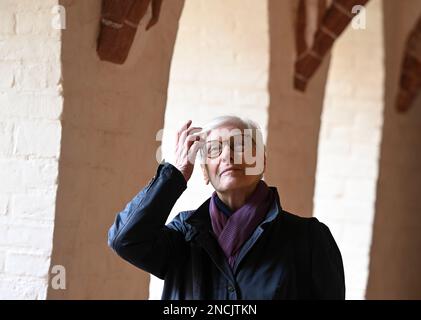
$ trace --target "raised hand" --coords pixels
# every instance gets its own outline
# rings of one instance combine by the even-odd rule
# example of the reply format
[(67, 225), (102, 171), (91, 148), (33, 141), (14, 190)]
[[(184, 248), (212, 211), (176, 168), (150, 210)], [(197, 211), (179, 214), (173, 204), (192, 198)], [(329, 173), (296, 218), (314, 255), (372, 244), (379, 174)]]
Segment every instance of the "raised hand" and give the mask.
[(183, 175), (186, 181), (188, 181), (193, 173), (194, 165), (197, 153), (204, 142), (200, 138), (200, 136), (196, 134), (203, 129), (200, 127), (191, 127), (192, 121), (188, 120), (177, 132), (175, 144), (175, 157), (174, 165)]

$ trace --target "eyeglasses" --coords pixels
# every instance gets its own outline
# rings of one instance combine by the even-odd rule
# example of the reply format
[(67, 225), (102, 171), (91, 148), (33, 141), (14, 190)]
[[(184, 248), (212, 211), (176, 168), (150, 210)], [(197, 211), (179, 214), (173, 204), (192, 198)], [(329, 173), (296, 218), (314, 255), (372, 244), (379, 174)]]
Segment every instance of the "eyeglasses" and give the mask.
[(215, 140), (207, 141), (204, 146), (203, 149), (204, 154), (209, 158), (213, 159), (220, 156), (225, 145), (229, 144), (231, 151), (239, 153), (243, 153), (246, 149), (255, 145), (254, 139), (250, 136), (241, 134), (239, 135), (230, 136), (227, 140), (223, 141), (219, 140)]

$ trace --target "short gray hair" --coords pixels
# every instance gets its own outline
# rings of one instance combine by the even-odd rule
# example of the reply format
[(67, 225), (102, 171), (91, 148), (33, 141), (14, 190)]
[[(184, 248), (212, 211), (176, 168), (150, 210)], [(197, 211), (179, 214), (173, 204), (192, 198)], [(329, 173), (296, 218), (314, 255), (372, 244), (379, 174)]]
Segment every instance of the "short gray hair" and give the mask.
[(203, 127), (202, 131), (209, 131), (220, 127), (226, 124), (231, 124), (238, 125), (244, 128), (244, 129), (261, 130), (260, 126), (254, 121), (250, 119), (246, 118), (242, 118), (237, 116), (231, 115), (226, 115), (222, 116), (219, 116), (214, 118), (208, 123), (204, 126)]

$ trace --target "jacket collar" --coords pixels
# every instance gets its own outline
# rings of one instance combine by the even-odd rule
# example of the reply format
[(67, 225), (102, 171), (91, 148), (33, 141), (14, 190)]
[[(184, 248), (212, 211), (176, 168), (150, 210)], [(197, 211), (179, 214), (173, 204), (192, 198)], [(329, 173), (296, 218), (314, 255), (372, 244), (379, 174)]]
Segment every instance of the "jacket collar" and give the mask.
[[(184, 221), (189, 224), (197, 230), (195, 231), (204, 232), (210, 231), (209, 230), (213, 232), (212, 227), (209, 211), (209, 206), (211, 198), (209, 198)], [(264, 225), (274, 220), (283, 210), (280, 201), (279, 195), (276, 187), (268, 187), (273, 191), (275, 195), (276, 204), (277, 204), (276, 210), (270, 209), (270, 210), (265, 218), (258, 226), (264, 227)]]
[(273, 221), (275, 218), (280, 217), (283, 211), (281, 206), (278, 193), (276, 187), (270, 187), (275, 193), (276, 204), (273, 204), (266, 217), (259, 225), (249, 240), (248, 239), (241, 249), (233, 270), (231, 268), (222, 250), (217, 241), (216, 236), (213, 231), (209, 211), (210, 198), (207, 200), (184, 221), (192, 226), (188, 238), (190, 239), (197, 235), (196, 240), (199, 245), (203, 247), (218, 268), (231, 283), (235, 284), (235, 274), (241, 261), (262, 233), (266, 225)]

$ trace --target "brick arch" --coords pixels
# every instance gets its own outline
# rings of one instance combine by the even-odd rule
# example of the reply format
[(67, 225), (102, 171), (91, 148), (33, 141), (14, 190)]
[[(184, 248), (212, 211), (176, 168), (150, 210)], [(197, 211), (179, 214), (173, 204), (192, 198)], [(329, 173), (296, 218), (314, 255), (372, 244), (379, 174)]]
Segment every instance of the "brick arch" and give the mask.
[(54, 229), (53, 251), (51, 265), (63, 265), (66, 270), (67, 290), (56, 290), (49, 286), (47, 299), (147, 299), (149, 275), (121, 260), (107, 245), (107, 233), (116, 215), (125, 205), (150, 179), (156, 170), (157, 164), (155, 154), (159, 144), (156, 140), (156, 132), (163, 127), (170, 64), (178, 27), (178, 21), (185, 1), (181, 0), (166, 1), (161, 14), (166, 23), (158, 25), (150, 31), (154, 36), (142, 38), (143, 34), (138, 32), (135, 42), (139, 42), (139, 36), (146, 42), (144, 49), (128, 67), (101, 61), (93, 50), (96, 44), (101, 1), (76, 1), (69, 5), (63, 0), (67, 13), (67, 28), (62, 35), (62, 50), (61, 54), (64, 104), (62, 118), (63, 125)]

